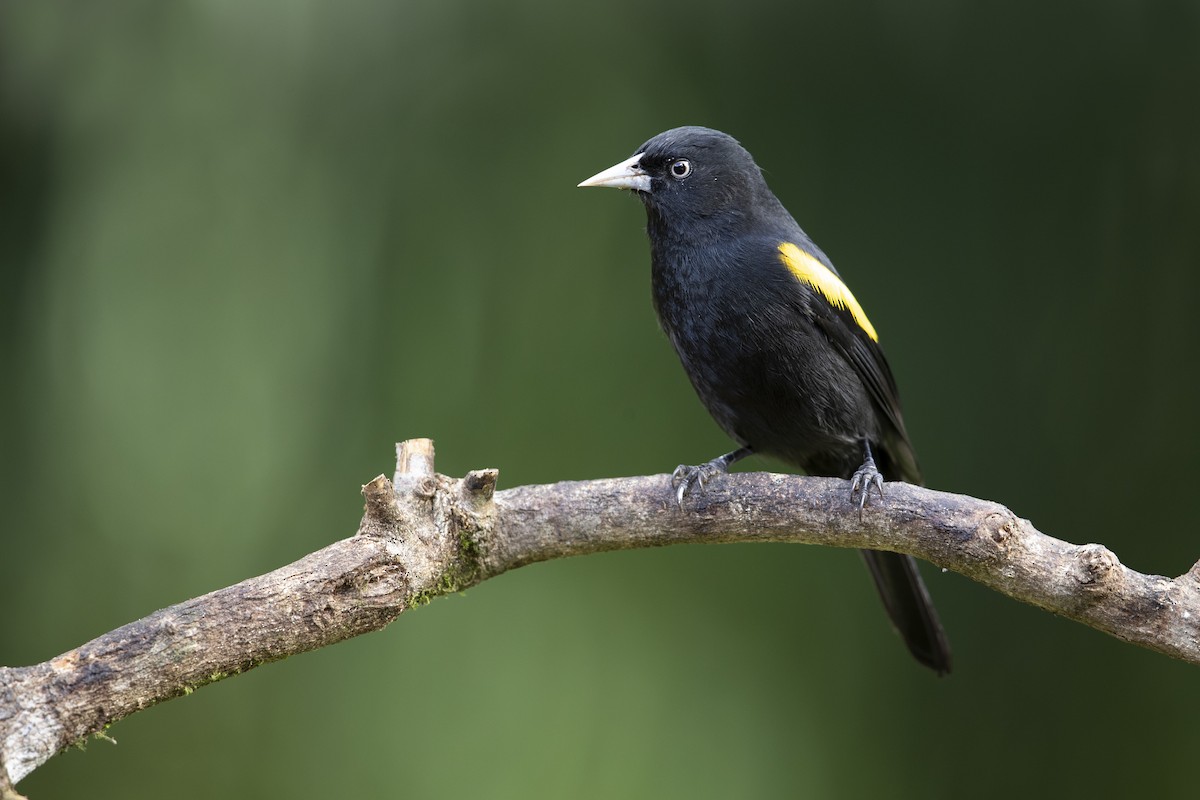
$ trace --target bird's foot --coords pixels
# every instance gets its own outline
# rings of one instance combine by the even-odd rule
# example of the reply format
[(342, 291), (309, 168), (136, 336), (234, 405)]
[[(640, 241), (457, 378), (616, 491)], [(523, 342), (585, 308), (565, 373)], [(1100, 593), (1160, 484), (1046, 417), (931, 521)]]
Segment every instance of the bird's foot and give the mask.
[(859, 492), (858, 505), (861, 517), (869, 493), (873, 486), (877, 489), (880, 499), (883, 500), (883, 478), (872, 458), (869, 454), (861, 467), (852, 476), (850, 491), (850, 500), (854, 502), (855, 494)]
[(694, 487), (703, 492), (707, 481), (715, 476), (727, 473), (728, 466), (724, 457), (720, 457), (699, 465), (679, 465), (672, 474), (672, 486), (675, 490), (677, 503), (682, 510), (684, 499)]

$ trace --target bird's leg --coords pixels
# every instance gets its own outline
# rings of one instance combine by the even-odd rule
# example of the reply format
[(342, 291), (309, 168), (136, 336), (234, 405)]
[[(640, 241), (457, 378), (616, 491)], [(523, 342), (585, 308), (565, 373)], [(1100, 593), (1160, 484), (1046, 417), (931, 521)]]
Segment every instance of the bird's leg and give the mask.
[(687, 465), (679, 465), (674, 471), (672, 477), (672, 485), (676, 492), (677, 503), (682, 509), (684, 497), (696, 486), (702, 493), (708, 480), (715, 475), (727, 473), (729, 467), (734, 463), (745, 458), (753, 453), (753, 448), (746, 446), (713, 459), (703, 464), (693, 466)]
[(853, 503), (855, 493), (861, 491), (858, 504), (861, 516), (867, 497), (872, 486), (876, 487), (882, 501), (883, 495), (883, 478), (876, 465), (871, 452), (869, 441), (864, 440), (865, 459), (863, 463), (853, 475), (850, 490), (850, 498)]

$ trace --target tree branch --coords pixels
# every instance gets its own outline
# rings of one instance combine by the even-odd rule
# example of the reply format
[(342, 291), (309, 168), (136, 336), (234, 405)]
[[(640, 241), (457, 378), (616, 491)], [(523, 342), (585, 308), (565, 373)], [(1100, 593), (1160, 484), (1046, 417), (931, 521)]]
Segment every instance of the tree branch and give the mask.
[(526, 564), (594, 552), (693, 542), (791, 542), (905, 552), (965, 575), (1004, 594), (1065, 616), (1124, 640), (1200, 665), (1200, 563), (1176, 579), (1141, 574), (1123, 566), (1112, 552), (1097, 543), (1078, 546), (1044, 535), (1000, 504), (896, 483), (888, 484), (886, 501), (870, 506), (863, 517), (846, 499), (845, 481), (758, 473), (729, 474), (679, 510), (666, 475), (526, 486), (495, 492), (497, 470), (475, 470), (459, 481), (434, 473), (432, 442), (420, 438), (398, 445), (394, 480), (379, 476), (363, 487), (365, 511), (358, 533), (275, 571), (153, 613), (49, 661), (28, 667), (0, 668), (0, 798), (18, 797), (11, 786), (58, 752), (134, 712), (256, 666), (382, 628), (406, 610)]

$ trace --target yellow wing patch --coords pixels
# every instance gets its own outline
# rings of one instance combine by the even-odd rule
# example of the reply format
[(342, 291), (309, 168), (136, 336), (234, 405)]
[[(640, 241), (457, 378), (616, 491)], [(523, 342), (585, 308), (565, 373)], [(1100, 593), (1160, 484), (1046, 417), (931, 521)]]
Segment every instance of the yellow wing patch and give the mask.
[(778, 246), (781, 261), (795, 277), (821, 294), (833, 306), (849, 311), (855, 321), (872, 340), (878, 342), (878, 335), (860, 305), (846, 285), (840, 280), (836, 274), (814, 257), (788, 241)]

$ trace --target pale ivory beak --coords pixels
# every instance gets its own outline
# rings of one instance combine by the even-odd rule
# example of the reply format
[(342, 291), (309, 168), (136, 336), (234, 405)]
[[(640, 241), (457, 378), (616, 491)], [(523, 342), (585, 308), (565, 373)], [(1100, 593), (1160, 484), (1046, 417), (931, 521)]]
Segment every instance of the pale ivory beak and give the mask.
[(639, 153), (630, 158), (607, 169), (579, 183), (577, 187), (607, 187), (634, 190), (644, 192), (651, 192), (651, 178), (640, 166), (639, 161), (643, 154)]

